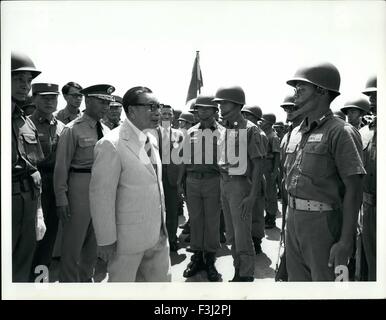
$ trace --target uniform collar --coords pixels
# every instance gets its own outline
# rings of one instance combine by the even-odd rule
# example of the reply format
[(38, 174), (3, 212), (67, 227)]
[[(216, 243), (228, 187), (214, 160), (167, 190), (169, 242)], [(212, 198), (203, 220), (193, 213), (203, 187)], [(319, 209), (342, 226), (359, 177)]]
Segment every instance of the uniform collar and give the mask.
[(85, 121), (93, 128), (95, 127), (97, 122), (96, 120), (85, 113), (82, 113), (84, 114), (80, 117)]
[(309, 122), (308, 117), (304, 119), (300, 125), (300, 131), (305, 133), (310, 131), (321, 126), (322, 125), (328, 120), (333, 117), (333, 114), (330, 108), (321, 118)]
[(76, 113), (72, 113), (69, 109), (67, 105), (63, 110), (64, 116), (66, 118), (72, 115), (78, 115), (80, 114), (80, 110), (78, 109)]
[(51, 114), (47, 114), (41, 113), (37, 110), (35, 110), (31, 116), (34, 120), (40, 123), (48, 122), (51, 126), (52, 125), (56, 124), (56, 120), (54, 116)]

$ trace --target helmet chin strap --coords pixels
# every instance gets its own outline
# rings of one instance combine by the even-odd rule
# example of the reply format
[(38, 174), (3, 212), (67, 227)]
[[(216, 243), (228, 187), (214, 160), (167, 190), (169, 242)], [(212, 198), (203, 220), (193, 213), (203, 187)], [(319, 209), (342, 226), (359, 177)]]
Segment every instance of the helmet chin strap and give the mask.
[(316, 90), (309, 96), (309, 97), (302, 102), (300, 103), (296, 103), (297, 109), (297, 110), (287, 115), (288, 120), (292, 121), (299, 116), (303, 114), (302, 109), (304, 106), (314, 98), (314, 96), (318, 94)]

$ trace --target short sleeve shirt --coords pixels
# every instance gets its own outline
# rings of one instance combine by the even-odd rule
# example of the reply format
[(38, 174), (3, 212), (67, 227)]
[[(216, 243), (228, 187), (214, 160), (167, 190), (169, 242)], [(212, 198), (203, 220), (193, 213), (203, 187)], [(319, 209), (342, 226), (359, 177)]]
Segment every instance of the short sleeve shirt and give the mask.
[(76, 119), (82, 116), (80, 110), (75, 114), (69, 111), (67, 107), (66, 107), (63, 109), (58, 111), (55, 115), (56, 118), (65, 124), (67, 124)]
[(223, 140), (222, 154), (220, 164), (221, 171), (231, 175), (238, 175), (251, 176), (251, 161), (256, 158), (262, 159), (266, 156), (267, 148), (266, 137), (263, 131), (257, 126), (247, 119), (246, 121), (233, 128), (227, 128), (224, 141)]
[(345, 189), (342, 179), (352, 175), (361, 175), (366, 174), (363, 163), (362, 143), (359, 132), (353, 127), (344, 121), (333, 116), (330, 109), (324, 116), (308, 125), (307, 119), (292, 131), (286, 150), (285, 170), (287, 174), (285, 183), (287, 191), (294, 197), (309, 200), (314, 200), (330, 204), (335, 208), (341, 208)]
[(363, 146), (364, 160), (364, 164), (367, 174), (364, 178), (364, 186), (363, 191), (374, 195), (376, 194), (376, 123), (374, 122), (364, 127), (360, 130)]
[(225, 135), (225, 128), (215, 121), (210, 128), (203, 129), (199, 123), (189, 129), (187, 132), (188, 145), (190, 149), (190, 159), (189, 163), (185, 163), (187, 172), (204, 173), (210, 173), (219, 174), (218, 155), (219, 144)]
[(40, 141), (44, 156), (44, 159), (38, 163), (39, 167), (49, 168), (53, 169), (55, 164), (56, 152), (57, 144), (61, 133), (65, 125), (61, 121), (57, 120), (54, 116), (46, 117), (42, 116), (36, 111), (29, 117), (35, 125), (38, 132), (39, 141)]
[(12, 176), (18, 176), (24, 174), (31, 174), (37, 170), (37, 163), (42, 160), (44, 156), (41, 147), (38, 137), (38, 133), (35, 126), (31, 120), (25, 117), (23, 112), (16, 104), (12, 116)]

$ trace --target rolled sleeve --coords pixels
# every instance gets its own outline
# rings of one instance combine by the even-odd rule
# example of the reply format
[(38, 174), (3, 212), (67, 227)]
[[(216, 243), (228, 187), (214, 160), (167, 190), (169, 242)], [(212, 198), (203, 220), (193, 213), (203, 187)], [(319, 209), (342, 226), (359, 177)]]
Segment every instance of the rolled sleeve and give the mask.
[(90, 200), (90, 211), (98, 246), (107, 245), (112, 244), (117, 241), (116, 215), (115, 210), (116, 196), (121, 170), (121, 164), (120, 157), (114, 145), (109, 141), (102, 139), (96, 145), (94, 151), (94, 164), (93, 164), (89, 190)]
[(333, 153), (339, 175), (343, 178), (353, 175), (362, 175), (366, 174), (364, 167), (363, 160), (362, 141), (359, 132), (353, 127), (349, 125), (345, 125), (339, 132), (333, 140)]
[(250, 159), (258, 158), (262, 158), (266, 156), (267, 150), (267, 145), (265, 141), (265, 137), (259, 130), (256, 126), (249, 128), (248, 137), (248, 155)]

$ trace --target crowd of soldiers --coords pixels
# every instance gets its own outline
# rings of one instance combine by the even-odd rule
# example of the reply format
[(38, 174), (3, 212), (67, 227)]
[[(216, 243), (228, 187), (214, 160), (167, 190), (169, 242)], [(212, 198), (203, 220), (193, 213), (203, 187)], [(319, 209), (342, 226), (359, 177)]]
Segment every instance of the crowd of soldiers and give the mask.
[[(170, 251), (179, 250), (177, 233), (178, 217), (186, 203), (189, 220), (180, 226), (190, 242), (191, 260), (182, 276), (188, 278), (205, 269), (209, 281), (219, 281), (221, 277), (215, 266), (216, 255), (222, 243), (227, 242), (231, 247), (235, 282), (254, 282), (255, 256), (262, 253), (261, 243), (265, 235), (264, 228), (275, 228), (279, 213), (278, 198), (282, 204), (281, 213), (285, 222), (285, 256), (288, 281), (333, 281), (336, 277), (336, 266), (346, 266), (362, 252), (360, 261), (355, 264), (357, 276), (350, 279), (376, 281), (376, 77), (369, 79), (363, 92), (369, 99), (360, 98), (349, 101), (341, 108), (341, 114), (333, 114), (329, 105), (339, 95), (340, 73), (330, 62), (300, 68), (287, 83), (294, 88), (294, 94), (284, 98), (281, 106), (287, 114), (286, 124), (277, 121), (273, 113), (264, 113), (258, 105), (247, 105), (244, 92), (240, 86), (220, 87), (213, 96), (203, 94), (188, 102), (187, 112), (179, 112), (164, 103), (151, 111), (159, 114), (157, 131), (161, 160), (170, 159), (171, 152), (183, 144), (188, 145), (191, 151), (191, 160), (180, 163), (162, 162), (162, 182), (165, 198), (166, 222)], [(94, 158), (93, 147), (110, 130), (118, 130), (121, 123), (122, 97), (112, 95), (115, 89), (112, 85), (96, 85), (85, 88), (74, 82), (66, 83), (61, 91), (67, 103), (65, 108), (57, 112), (59, 89), (58, 84), (32, 82), (40, 73), (27, 55), (12, 52), (12, 278), (14, 282), (35, 281), (35, 266), (50, 266), (56, 241), (60, 246), (60, 282), (93, 282), (96, 268), (106, 269), (106, 262), (97, 257), (97, 243), (90, 211), (89, 187)], [(245, 159), (236, 163), (229, 160), (226, 149), (219, 146), (232, 146), (237, 154)], [(211, 153), (206, 150), (205, 129), (213, 133), (215, 138), (209, 142)], [(82, 114), (79, 109), (85, 97), (85, 109)], [(32, 87), (32, 97), (27, 97)]]

